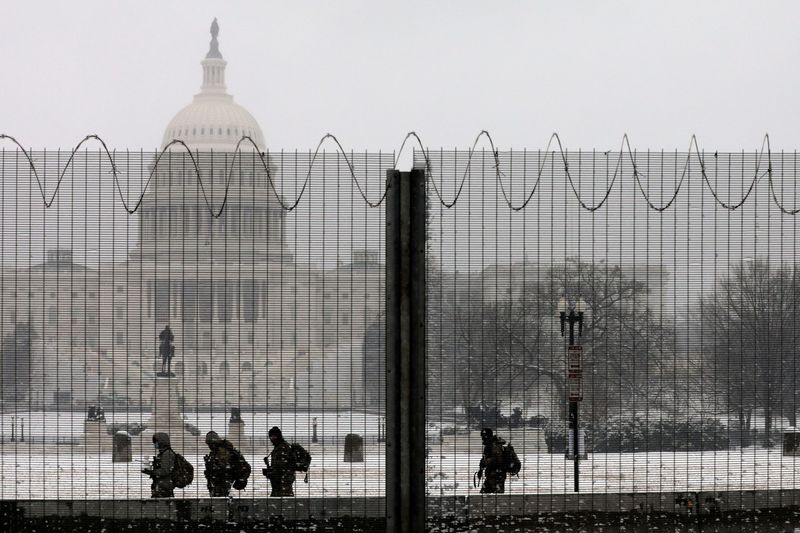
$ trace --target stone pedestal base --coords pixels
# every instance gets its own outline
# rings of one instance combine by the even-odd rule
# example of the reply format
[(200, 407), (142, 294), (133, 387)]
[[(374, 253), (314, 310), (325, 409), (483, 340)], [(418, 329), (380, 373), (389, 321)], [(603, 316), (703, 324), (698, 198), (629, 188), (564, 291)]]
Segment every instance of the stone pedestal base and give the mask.
[(112, 462), (132, 462), (132, 440), (130, 435), (123, 431), (118, 431), (113, 437), (113, 445)]
[(108, 427), (106, 421), (87, 421), (84, 422), (84, 429), (82, 443), (87, 453), (102, 453), (112, 451), (112, 436), (108, 434)]
[(343, 462), (364, 462), (363, 437), (357, 434), (349, 434), (345, 438), (344, 453)]
[(175, 377), (157, 376), (154, 383), (152, 403), (152, 412), (147, 424), (147, 429), (141, 433), (139, 441), (138, 451), (143, 454), (153, 453), (152, 436), (159, 431), (169, 434), (172, 449), (183, 455), (193, 455), (203, 451), (201, 443), (203, 436), (195, 436), (188, 431), (179, 406), (179, 398), (178, 381)]
[(225, 438), (233, 444), (235, 448), (244, 453), (249, 453), (251, 450), (250, 440), (245, 433), (245, 426), (244, 422), (229, 422), (228, 431)]

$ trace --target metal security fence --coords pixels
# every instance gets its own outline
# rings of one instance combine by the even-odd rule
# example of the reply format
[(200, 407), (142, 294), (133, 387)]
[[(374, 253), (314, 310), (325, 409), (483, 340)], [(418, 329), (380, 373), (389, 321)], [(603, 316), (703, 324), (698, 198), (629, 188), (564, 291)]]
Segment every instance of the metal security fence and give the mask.
[[(153, 434), (168, 432), (172, 447), (194, 466), (194, 482), (174, 495), (185, 498), (208, 497), (204, 459), (209, 450), (205, 436), (212, 430), (240, 450), (253, 469), (248, 485), (232, 495), (241, 500), (267, 498), (275, 490), (261, 472), (273, 447), (267, 432), (277, 425), (288, 443), (300, 443), (313, 457), (308, 474), (297, 472), (294, 498), (354, 498), (354, 513), (372, 496), (384, 495), (385, 410), (377, 387), (380, 351), (369, 349), (383, 307), (384, 277), (383, 210), (364, 201), (379, 203), (385, 189), (385, 169), (394, 166), (393, 153), (261, 152), (243, 148), (236, 153), (192, 152), (177, 142), (161, 152), (82, 149), (72, 152), (7, 150), (0, 153), (0, 194), (4, 207), (0, 231), (2, 318), (0, 323), (2, 392), (1, 423), (2, 500), (125, 500), (151, 497), (151, 479), (140, 471), (153, 456)], [(117, 457), (118, 433), (130, 451)]]
[[(791, 506), (797, 486), (797, 293), (797, 154), (763, 150), (752, 153), (633, 151), (617, 151), (431, 151), (415, 153), (415, 167), (428, 171), (427, 316), (427, 429), (426, 488), (430, 496), (447, 501), (482, 492), (504, 492), (505, 513), (539, 514), (549, 495), (567, 499), (566, 510), (603, 510), (609, 501), (622, 508), (689, 513), (748, 508), (741, 495), (756, 493)], [(515, 476), (489, 464), (500, 448), (480, 436), (485, 427), (515, 449), (522, 467)], [(466, 515), (498, 512), (497, 499), (466, 498)], [(626, 494), (643, 495), (636, 504)]]
[[(169, 519), (241, 516), (243, 522), (291, 508), (292, 517), (329, 516), (383, 517), (388, 529), (488, 527), (488, 517), (653, 511), (680, 517), (796, 505), (796, 325), (797, 154), (762, 150), (751, 153), (633, 151), (527, 151), (414, 149), (412, 172), (398, 172), (394, 153), (261, 152), (244, 138), (238, 152), (195, 152), (178, 141), (157, 152), (81, 149), (70, 151), (0, 151), (0, 233), (2, 313), (0, 324), (0, 458), (3, 476), (0, 499), (40, 514), (65, 502), (128, 501), (150, 498), (150, 479), (140, 471), (153, 455), (152, 434), (167, 431), (174, 447), (194, 465), (194, 482), (174, 495), (193, 501), (185, 508), (134, 506), (122, 513)], [(252, 467), (250, 482), (224, 509), (206, 501), (205, 435), (212, 430), (241, 450)], [(261, 474), (273, 425), (312, 454), (309, 475), (297, 473), (293, 499), (269, 500), (274, 486)], [(517, 475), (509, 472), (508, 443), (521, 461)], [(502, 441), (481, 438), (486, 427)]]

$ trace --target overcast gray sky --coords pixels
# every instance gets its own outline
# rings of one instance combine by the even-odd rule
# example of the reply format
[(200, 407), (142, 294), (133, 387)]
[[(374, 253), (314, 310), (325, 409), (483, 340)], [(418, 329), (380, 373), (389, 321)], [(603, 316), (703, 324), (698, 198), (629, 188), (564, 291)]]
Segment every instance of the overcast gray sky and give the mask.
[[(200, 89), (202, 60), (208, 50), (210, 22), (218, 17), (228, 90), (260, 123), (269, 149), (312, 149), (327, 131), (337, 135), (346, 149), (395, 151), (408, 130), (416, 130), (429, 147), (469, 148), (480, 129), (490, 130), (499, 148), (544, 148), (552, 131), (560, 133), (567, 149), (616, 149), (627, 131), (634, 148), (686, 150), (693, 132), (707, 151), (758, 150), (767, 131), (774, 150), (800, 147), (798, 3), (792, 2), (371, 2), (110, 2), (93, 0), (79, 2), (10, 2), (2, 10), (4, 76), (0, 80), (0, 131), (17, 137), (26, 147), (71, 149), (85, 134), (99, 133), (113, 149), (155, 149), (169, 121)], [(679, 282), (698, 275), (711, 284), (719, 268), (750, 255), (771, 254), (779, 261), (793, 259), (798, 239), (796, 217), (781, 217), (769, 209), (764, 180), (750, 205), (732, 216), (715, 208), (707, 190), (701, 199), (697, 165), (689, 187), (667, 214), (660, 216), (645, 208), (627, 173), (604, 211), (587, 215), (565, 235), (563, 221), (579, 216), (574, 199), (566, 194), (563, 174), (553, 186), (544, 185), (524, 215), (512, 215), (498, 203), (494, 176), (475, 175), (459, 207), (448, 212), (434, 231), (443, 264), (473, 271), (489, 264), (532, 258), (547, 262), (575, 254), (617, 262), (663, 263)], [(40, 261), (47, 246), (72, 246), (80, 262), (101, 256), (123, 258), (136, 239), (136, 221), (117, 208), (112, 216), (98, 201), (65, 196), (61, 214), (31, 203), (27, 185), (18, 183), (15, 197), (4, 182), (3, 261)], [(324, 185), (325, 216), (320, 193), (287, 219), (297, 260), (317, 259), (330, 266), (349, 259), (351, 248), (378, 248), (383, 229), (377, 212), (366, 215), (354, 192), (329, 177)], [(534, 182), (530, 168), (523, 184), (513, 186), (515, 203), (519, 204)], [(755, 168), (748, 168), (725, 199), (736, 199)], [(442, 189), (451, 200), (460, 176), (447, 175)], [(384, 174), (378, 172), (369, 197), (379, 198)], [(600, 196), (607, 178), (597, 175), (593, 186)], [(103, 196), (116, 203), (113, 191), (104, 180)], [(678, 182), (670, 176), (661, 205)], [(786, 187), (793, 185), (794, 162), (787, 169)], [(322, 242), (327, 243), (323, 259), (315, 255)], [(82, 191), (79, 170), (71, 185)], [(755, 220), (769, 214), (768, 225)], [(551, 211), (552, 197), (562, 203)], [(579, 245), (575, 227), (583, 229)]]
[(220, 48), (227, 61), (228, 91), (258, 119), (270, 148), (309, 148), (327, 131), (338, 135), (347, 149), (397, 149), (406, 130), (417, 130), (431, 147), (467, 147), (481, 129), (489, 129), (501, 147), (543, 147), (550, 133), (557, 130), (570, 148), (616, 148), (624, 131), (638, 148), (685, 148), (693, 132), (705, 148), (726, 150), (753, 149), (769, 131), (775, 147), (800, 147), (798, 66), (800, 5), (790, 1), (548, 2), (396, 2), (338, 1), (268, 2), (156, 1), (116, 2), (84, 0), (77, 2), (6, 2), (2, 11), (3, 76), (0, 81), (0, 130), (35, 148), (72, 147), (85, 133), (99, 133), (112, 147), (155, 148), (169, 119), (200, 89), (200, 61), (208, 49), (210, 20), (219, 17)]

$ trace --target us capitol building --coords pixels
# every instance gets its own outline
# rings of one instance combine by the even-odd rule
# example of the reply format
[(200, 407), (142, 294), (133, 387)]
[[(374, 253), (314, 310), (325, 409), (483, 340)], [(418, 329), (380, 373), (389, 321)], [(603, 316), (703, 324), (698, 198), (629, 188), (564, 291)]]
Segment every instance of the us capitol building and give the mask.
[[(89, 268), (73, 262), (70, 248), (51, 249), (42, 265), (3, 270), (2, 339), (3, 405), (30, 408), (82, 408), (91, 403), (128, 409), (149, 405), (157, 362), (159, 333), (168, 323), (175, 336), (176, 356), (171, 366), (180, 382), (180, 401), (186, 408), (239, 406), (243, 408), (354, 409), (377, 407), (378, 378), (382, 375), (382, 351), (376, 319), (383, 312), (383, 265), (378, 251), (353, 250), (351, 262), (332, 269), (295, 262), (285, 230), (285, 213), (271, 189), (261, 161), (249, 145), (243, 144), (241, 154), (233, 161), (238, 140), (247, 135), (263, 148), (265, 139), (256, 120), (228, 94), (225, 82), (226, 62), (219, 50), (217, 21), (213, 21), (211, 47), (202, 62), (201, 92), (168, 123), (161, 148), (177, 138), (199, 154), (201, 174), (207, 196), (218, 210), (229, 168), (233, 168), (225, 209), (219, 218), (212, 217), (185, 149), (173, 145), (155, 165), (156, 178), (151, 181), (139, 209), (139, 236), (126, 261)], [(374, 340), (364, 342), (369, 330)]]

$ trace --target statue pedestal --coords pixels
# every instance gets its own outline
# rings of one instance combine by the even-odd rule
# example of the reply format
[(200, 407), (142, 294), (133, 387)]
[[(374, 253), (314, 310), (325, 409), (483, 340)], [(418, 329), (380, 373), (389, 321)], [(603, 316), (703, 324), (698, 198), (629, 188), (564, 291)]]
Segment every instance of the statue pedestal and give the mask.
[(238, 422), (229, 422), (228, 431), (225, 438), (232, 443), (234, 447), (243, 453), (249, 453), (251, 448), (250, 444), (250, 440), (247, 436), (244, 430), (245, 428), (245, 424), (242, 420)]
[(112, 436), (108, 434), (106, 421), (86, 420), (84, 423), (84, 429), (82, 443), (85, 449), (86, 453), (102, 453), (111, 451), (113, 441)]
[(142, 452), (152, 450), (152, 437), (154, 433), (161, 432), (167, 433), (170, 437), (171, 448), (182, 455), (198, 453), (199, 448), (198, 437), (188, 432), (179, 405), (178, 379), (162, 375), (157, 375), (154, 383), (152, 403), (152, 412), (147, 424), (147, 429), (141, 433), (140, 447)]
[(176, 378), (161, 376), (156, 376), (154, 384), (152, 402), (152, 410), (150, 418), (147, 423), (148, 429), (152, 429), (155, 431), (161, 431), (169, 433), (177, 428), (183, 429), (184, 425), (184, 420), (179, 405), (179, 395)]

